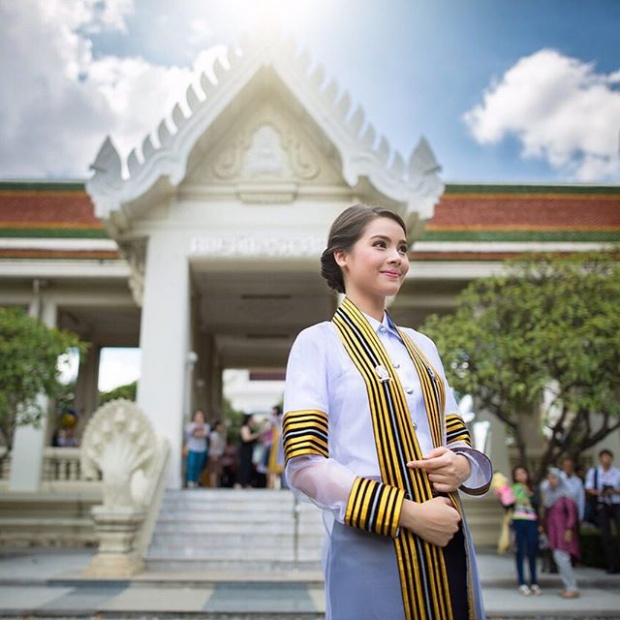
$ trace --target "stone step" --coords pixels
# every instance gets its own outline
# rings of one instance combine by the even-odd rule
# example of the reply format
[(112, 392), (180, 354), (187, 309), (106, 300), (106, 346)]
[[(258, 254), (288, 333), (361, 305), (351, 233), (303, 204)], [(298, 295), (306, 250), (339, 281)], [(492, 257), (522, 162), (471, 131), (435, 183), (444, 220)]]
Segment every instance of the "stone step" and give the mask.
[(286, 547), (282, 546), (277, 548), (255, 547), (250, 548), (232, 547), (208, 548), (178, 546), (160, 547), (154, 549), (146, 556), (149, 560), (155, 558), (180, 560), (185, 559), (190, 559), (214, 561), (220, 559), (228, 559), (237, 561), (250, 560), (292, 560), (296, 557), (319, 561), (322, 555), (321, 546), (299, 547), (296, 554), (292, 545)]
[(153, 546), (158, 547), (162, 545), (167, 546), (182, 545), (204, 549), (217, 548), (229, 548), (233, 546), (263, 548), (291, 545), (297, 539), (299, 546), (313, 547), (322, 544), (324, 538), (322, 534), (307, 533), (309, 534), (281, 533), (259, 534), (255, 532), (248, 532), (205, 535), (187, 535), (183, 533), (162, 533), (156, 532), (152, 541)]
[[(158, 521), (156, 532), (161, 534), (174, 533), (182, 533), (199, 535), (222, 534), (234, 534), (247, 529), (247, 524), (242, 520), (226, 520), (225, 522), (221, 519), (205, 520), (197, 518), (191, 520), (185, 519), (167, 519)], [(284, 522), (267, 521), (263, 522), (252, 522), (252, 532), (259, 534), (282, 533), (293, 533), (296, 525), (291, 520)], [(298, 524), (298, 533), (303, 534), (323, 534), (323, 527), (322, 522), (313, 522), (302, 520)]]
[(148, 555), (157, 554), (165, 550), (187, 549), (195, 557), (200, 557), (202, 553), (207, 558), (213, 554), (238, 555), (243, 558), (244, 555), (259, 554), (275, 556), (294, 547), (307, 553), (318, 553), (323, 547), (323, 539), (314, 537), (299, 538), (296, 540), (294, 536), (283, 536), (279, 538), (275, 536), (270, 538), (249, 538), (239, 542), (232, 539), (195, 540), (188, 541), (180, 537), (171, 539), (167, 538), (159, 540), (156, 544), (151, 545)]
[(319, 570), (324, 534), (321, 511), (311, 503), (296, 503), (293, 495), (289, 490), (278, 491), (258, 489), (244, 490), (228, 490), (194, 489), (167, 491), (160, 512), (150, 547), (145, 558), (148, 571), (162, 571), (228, 570), (245, 571), (275, 570), (282, 572), (303, 566), (315, 570)]
[(253, 571), (266, 571), (289, 572), (294, 570), (311, 571), (318, 571), (322, 568), (320, 559), (311, 559), (307, 560), (290, 558), (266, 559), (248, 559), (238, 560), (227, 557), (216, 558), (212, 560), (187, 558), (179, 559), (156, 557), (147, 557), (145, 560), (148, 571), (175, 572), (221, 570), (233, 570), (242, 572)]

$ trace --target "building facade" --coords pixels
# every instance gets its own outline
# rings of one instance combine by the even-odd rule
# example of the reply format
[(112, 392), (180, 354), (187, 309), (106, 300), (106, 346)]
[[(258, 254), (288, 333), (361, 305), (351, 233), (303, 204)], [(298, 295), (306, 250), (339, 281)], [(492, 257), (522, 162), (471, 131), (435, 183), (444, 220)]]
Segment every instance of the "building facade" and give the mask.
[[(610, 186), (444, 185), (433, 151), (423, 137), (407, 158), (392, 150), (346, 93), (289, 40), (249, 41), (241, 53), (230, 58), (230, 67), (215, 67), (215, 82), (203, 76), (199, 87), (189, 86), (185, 98), (124, 161), (107, 138), (92, 163), (93, 176), (85, 182), (0, 182), (0, 305), (21, 305), (49, 324), (72, 330), (92, 344), (78, 381), (75, 406), (84, 421), (96, 407), (99, 351), (108, 346), (140, 347), (143, 356), (137, 401), (158, 432), (169, 439), (173, 452), (167, 485), (181, 486), (182, 425), (192, 407), (202, 407), (211, 418), (218, 416), (222, 406), (222, 374), (225, 369), (242, 368), (281, 374), (293, 338), (305, 326), (331, 317), (338, 301), (319, 277), (319, 261), (330, 223), (345, 207), (357, 202), (382, 205), (400, 213), (409, 225), (411, 269), (405, 285), (389, 309), (397, 323), (417, 327), (428, 314), (450, 312), (456, 296), (471, 280), (498, 272), (503, 260), (531, 251), (580, 252), (620, 241), (620, 188)], [(39, 483), (42, 452), (51, 435), (49, 429), (20, 428), (15, 436), (11, 486), (35, 491)]]

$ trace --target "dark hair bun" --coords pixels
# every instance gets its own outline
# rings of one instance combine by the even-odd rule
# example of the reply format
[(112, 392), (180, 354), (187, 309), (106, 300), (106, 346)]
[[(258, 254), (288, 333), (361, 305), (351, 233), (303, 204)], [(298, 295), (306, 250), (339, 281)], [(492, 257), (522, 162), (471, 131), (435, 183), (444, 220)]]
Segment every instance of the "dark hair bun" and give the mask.
[(335, 259), (333, 251), (326, 249), (321, 256), (321, 276), (326, 280), (328, 287), (340, 293), (345, 293), (344, 282), (342, 272)]

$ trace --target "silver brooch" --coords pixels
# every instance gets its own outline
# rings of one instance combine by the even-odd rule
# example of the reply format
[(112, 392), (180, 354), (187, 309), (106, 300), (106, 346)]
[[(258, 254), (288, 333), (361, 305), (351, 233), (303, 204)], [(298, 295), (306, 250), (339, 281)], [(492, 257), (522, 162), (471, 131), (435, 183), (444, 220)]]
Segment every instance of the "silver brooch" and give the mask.
[(390, 375), (387, 369), (382, 365), (378, 365), (375, 369), (377, 375), (382, 383), (383, 383), (387, 382), (391, 380)]

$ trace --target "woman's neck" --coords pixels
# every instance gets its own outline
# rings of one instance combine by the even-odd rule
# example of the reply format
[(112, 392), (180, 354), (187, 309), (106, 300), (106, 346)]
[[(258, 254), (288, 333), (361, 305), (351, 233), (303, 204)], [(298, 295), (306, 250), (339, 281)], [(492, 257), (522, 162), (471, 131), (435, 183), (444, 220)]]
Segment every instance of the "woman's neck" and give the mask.
[(365, 314), (370, 316), (380, 322), (382, 322), (385, 314), (385, 301), (383, 298), (379, 299), (373, 299), (359, 296), (355, 294), (351, 295), (347, 292), (346, 296), (359, 310)]

